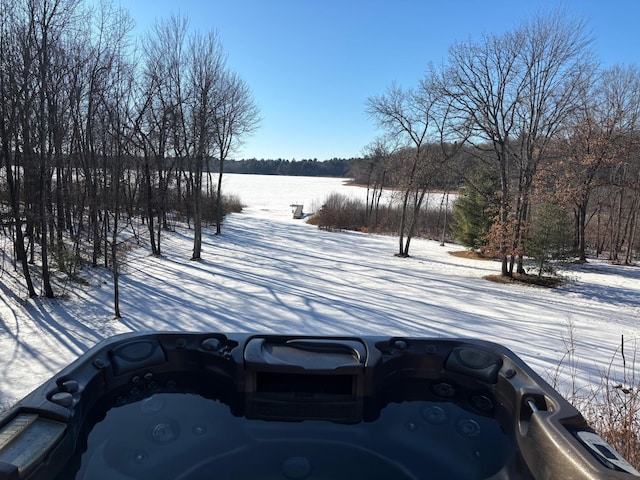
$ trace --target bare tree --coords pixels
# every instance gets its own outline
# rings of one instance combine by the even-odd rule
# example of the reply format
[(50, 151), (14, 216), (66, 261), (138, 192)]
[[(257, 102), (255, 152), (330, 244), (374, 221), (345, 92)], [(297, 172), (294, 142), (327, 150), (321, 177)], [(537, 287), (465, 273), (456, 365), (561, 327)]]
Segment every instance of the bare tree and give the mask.
[(553, 179), (558, 193), (565, 202), (574, 205), (576, 228), (576, 250), (580, 261), (586, 261), (586, 232), (590, 202), (594, 191), (598, 188), (610, 188), (611, 176), (607, 173), (628, 160), (634, 141), (634, 133), (637, 129), (640, 116), (640, 74), (635, 66), (622, 67), (618, 65), (600, 72), (595, 82), (585, 87), (580, 97), (581, 104), (566, 121), (562, 137), (558, 143), (558, 160), (555, 165), (545, 165), (545, 175)]
[(363, 150), (363, 159), (357, 164), (359, 172), (351, 173), (364, 180), (366, 184), (366, 222), (368, 227), (376, 226), (379, 220), (379, 208), (382, 195), (385, 186), (388, 181), (390, 157), (395, 149), (392, 145), (393, 140), (385, 137), (380, 137), (368, 145)]
[[(136, 130), (143, 155), (144, 192), (147, 223), (152, 254), (161, 255), (161, 233), (163, 228), (167, 228), (166, 214), (169, 207), (169, 187), (181, 154), (185, 151), (183, 144), (185, 135), (183, 118), (184, 106), (184, 73), (186, 69), (186, 43), (188, 24), (187, 19), (175, 16), (158, 22), (143, 42), (144, 62), (139, 103), (138, 107), (140, 116), (136, 122)], [(157, 217), (157, 228), (154, 228), (154, 217)]]
[[(440, 78), (439, 87), (442, 94), (453, 100), (454, 118), (459, 125), (469, 125), (472, 131), (472, 139), (478, 139), (488, 143), (494, 154), (499, 173), (501, 190), (500, 199), (499, 220), (501, 227), (501, 240), (499, 249), (502, 262), (502, 275), (508, 275), (508, 232), (507, 228), (511, 207), (511, 193), (509, 183), (511, 164), (509, 145), (516, 129), (515, 120), (517, 103), (522, 87), (518, 81), (517, 54), (520, 50), (523, 41), (519, 34), (508, 33), (501, 37), (494, 35), (483, 36), (479, 42), (468, 41), (454, 44), (449, 50), (449, 65)], [(481, 150), (485, 150), (483, 142), (475, 146)]]
[(227, 70), (220, 40), (215, 32), (189, 35), (187, 20), (176, 16), (158, 24), (144, 46), (145, 60), (134, 76), (133, 53), (125, 42), (132, 23), (124, 12), (108, 0), (84, 7), (79, 0), (0, 0), (0, 66), (0, 129), (1, 159), (6, 175), (16, 256), (22, 263), (29, 296), (36, 295), (29, 265), (36, 262), (36, 247), (40, 247), (42, 294), (54, 296), (51, 279), (52, 258), (62, 270), (70, 234), (75, 255), (82, 251), (81, 244), (89, 248), (92, 266), (100, 262), (113, 268), (116, 311), (117, 317), (117, 271), (119, 234), (124, 224), (120, 213), (125, 210), (127, 224), (133, 228), (137, 197), (143, 189), (152, 253), (160, 255), (160, 231), (167, 226), (170, 190), (176, 184), (179, 198), (186, 183), (187, 221), (194, 220), (194, 260), (201, 257), (203, 174), (213, 157), (223, 162), (244, 137), (257, 126), (257, 109), (241, 77)]
[(121, 318), (119, 299), (119, 274), (120, 264), (118, 248), (121, 242), (119, 238), (121, 231), (119, 221), (122, 208), (124, 173), (127, 166), (127, 158), (131, 156), (134, 123), (132, 110), (135, 104), (133, 97), (136, 90), (134, 86), (134, 68), (128, 59), (131, 58), (126, 49), (126, 39), (133, 26), (132, 20), (124, 10), (117, 10), (110, 13), (113, 22), (110, 26), (111, 46), (114, 50), (111, 66), (109, 82), (101, 97), (105, 114), (103, 127), (106, 132), (104, 156), (107, 167), (104, 172), (105, 180), (105, 202), (107, 206), (104, 213), (106, 221), (105, 238), (109, 237), (106, 233), (111, 232), (108, 248), (113, 279), (114, 303), (114, 318)]
[(258, 125), (259, 119), (259, 110), (252, 98), (249, 87), (237, 74), (226, 71), (220, 76), (218, 86), (218, 97), (213, 104), (212, 116), (214, 123), (214, 140), (219, 162), (219, 169), (216, 198), (216, 234), (220, 234), (223, 213), (222, 208), (222, 183), (225, 161), (232, 150), (241, 143), (245, 136), (254, 132)]
[(215, 125), (216, 121), (215, 114), (216, 105), (224, 94), (218, 90), (224, 73), (225, 65), (225, 60), (220, 42), (216, 33), (211, 32), (207, 35), (194, 34), (190, 40), (188, 69), (189, 87), (186, 121), (188, 130), (191, 134), (189, 140), (190, 147), (188, 151), (192, 152), (189, 174), (189, 181), (192, 193), (194, 218), (194, 243), (192, 260), (201, 260), (202, 236), (202, 207), (203, 173), (205, 165), (214, 153), (216, 134)]
[(591, 242), (593, 239), (593, 234), (597, 235), (598, 246), (597, 253), (606, 253), (609, 260), (617, 263), (622, 262), (629, 264), (637, 253), (634, 249), (637, 242), (639, 225), (638, 220), (640, 193), (640, 163), (638, 159), (639, 144), (638, 131), (628, 135), (620, 142), (618, 154), (608, 167), (600, 175), (597, 184), (592, 187), (592, 195), (596, 199), (588, 214), (596, 216), (597, 224), (595, 232), (593, 227), (588, 229), (592, 234)]
[[(401, 190), (401, 216), (399, 230), (399, 247), (398, 256), (407, 257), (411, 240), (414, 234), (420, 210), (436, 173), (452, 158), (468, 136), (469, 129), (461, 125), (452, 126), (450, 118), (452, 111), (450, 97), (442, 96), (435, 74), (431, 71), (421, 81), (417, 89), (404, 90), (393, 84), (384, 95), (368, 98), (367, 103), (367, 111), (387, 133), (403, 145), (396, 154), (400, 161), (397, 168), (395, 186)], [(454, 137), (461, 141), (456, 142)]]
[(585, 32), (584, 21), (579, 18), (573, 19), (560, 10), (548, 16), (539, 15), (519, 28), (524, 42), (519, 57), (523, 74), (521, 95), (517, 104), (517, 140), (514, 146), (514, 156), (516, 160), (518, 176), (517, 199), (515, 207), (516, 225), (516, 241), (515, 250), (519, 252), (517, 269), (518, 273), (524, 273), (522, 258), (529, 215), (532, 184), (541, 160), (549, 155), (549, 148), (566, 120), (580, 105), (581, 92), (591, 83), (595, 65), (595, 61), (590, 49), (591, 39)]
[(492, 150), (501, 180), (500, 207), (496, 234), (502, 265), (501, 272), (505, 277), (513, 274), (514, 259), (520, 255), (532, 179), (536, 172), (537, 166), (566, 116), (574, 109), (581, 82), (587, 77), (593, 62), (589, 47), (590, 40), (585, 33), (583, 22), (556, 10), (552, 15), (538, 15), (529, 23), (500, 35), (487, 35), (475, 42), (471, 40), (454, 44), (449, 53), (449, 64), (439, 82), (441, 93), (451, 98), (457, 122), (472, 128), (477, 147), (483, 149), (487, 146)]
[(43, 292), (46, 297), (54, 297), (50, 269), (50, 239), (53, 235), (54, 225), (51, 209), (51, 198), (54, 157), (59, 160), (62, 154), (62, 135), (63, 123), (59, 122), (59, 109), (61, 104), (58, 91), (52, 85), (63, 76), (60, 72), (65, 68), (63, 50), (67, 29), (73, 25), (78, 7), (78, 0), (25, 0), (17, 5), (23, 23), (17, 37), (21, 51), (21, 94), (23, 101), (20, 109), (21, 121), (21, 131), (18, 137), (22, 147), (25, 185), (25, 203), (28, 209), (27, 224), (31, 239), (38, 238), (41, 250), (41, 269)]
[[(116, 18), (110, 6), (106, 4), (94, 11), (85, 11), (83, 27), (75, 48), (76, 63), (73, 67), (71, 85), (72, 92), (70, 105), (73, 127), (73, 141), (83, 177), (84, 194), (82, 202), (83, 208), (78, 211), (79, 221), (78, 234), (85, 230), (91, 246), (91, 262), (94, 267), (98, 265), (99, 257), (104, 256), (104, 265), (108, 265), (109, 254), (107, 246), (108, 241), (107, 222), (107, 207), (105, 195), (108, 149), (106, 136), (107, 110), (105, 102), (111, 74), (121, 41)], [(86, 227), (84, 207), (85, 201), (88, 207)]]
[(14, 168), (17, 164), (15, 156), (19, 128), (20, 88), (19, 73), (21, 69), (20, 64), (20, 53), (16, 40), (20, 34), (18, 26), (16, 6), (12, 0), (0, 0), (0, 54), (0, 132), (1, 152), (5, 169), (11, 210), (14, 235), (16, 256), (21, 263), (29, 297), (35, 297), (36, 293), (30, 273), (28, 260), (23, 233), (23, 214), (20, 204), (19, 195), (20, 185), (14, 174)]
[(424, 188), (426, 179), (423, 175), (426, 159), (423, 148), (428, 137), (432, 103), (420, 102), (415, 90), (405, 90), (394, 84), (388, 88), (386, 93), (380, 96), (370, 97), (367, 101), (367, 113), (376, 120), (379, 126), (403, 143), (402, 154), (402, 173), (399, 178), (401, 182), (401, 216), (399, 230), (399, 245), (398, 256), (409, 256), (410, 233), (411, 225), (416, 218), (426, 192)]

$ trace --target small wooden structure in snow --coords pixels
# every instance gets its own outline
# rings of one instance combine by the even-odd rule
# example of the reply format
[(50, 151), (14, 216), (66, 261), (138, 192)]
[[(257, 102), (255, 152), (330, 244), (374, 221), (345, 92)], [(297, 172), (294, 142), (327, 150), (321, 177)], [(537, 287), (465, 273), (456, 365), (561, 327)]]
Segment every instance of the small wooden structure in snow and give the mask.
[(303, 205), (301, 204), (291, 204), (292, 211), (294, 220), (295, 219), (301, 219), (303, 216)]

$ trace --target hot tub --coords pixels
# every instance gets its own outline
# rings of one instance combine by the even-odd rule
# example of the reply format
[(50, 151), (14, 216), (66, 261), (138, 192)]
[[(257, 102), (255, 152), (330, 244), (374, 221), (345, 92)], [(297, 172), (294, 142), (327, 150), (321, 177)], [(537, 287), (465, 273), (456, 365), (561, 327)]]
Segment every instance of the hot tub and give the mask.
[(632, 478), (639, 473), (591, 430), (579, 413), (510, 351), (496, 344), (477, 340), (385, 337), (334, 337), (174, 332), (117, 336), (95, 347), (0, 418), (0, 480), (27, 479), (94, 480), (155, 479), (187, 480), (202, 479), (513, 479), (556, 478), (561, 479)]

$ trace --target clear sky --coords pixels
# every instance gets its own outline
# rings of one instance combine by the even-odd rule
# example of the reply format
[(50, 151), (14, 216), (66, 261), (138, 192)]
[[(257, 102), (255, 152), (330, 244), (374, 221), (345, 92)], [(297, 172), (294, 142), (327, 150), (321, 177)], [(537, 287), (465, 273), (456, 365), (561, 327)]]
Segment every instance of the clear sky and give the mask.
[(346, 158), (360, 156), (364, 147), (380, 133), (365, 111), (366, 98), (383, 93), (393, 81), (404, 87), (416, 86), (429, 64), (446, 59), (448, 49), (454, 41), (480, 37), (483, 32), (498, 33), (516, 26), (536, 12), (562, 7), (572, 14), (584, 18), (594, 39), (594, 51), (604, 66), (640, 63), (640, 0), (441, 0), (119, 0), (136, 22), (136, 33), (144, 33), (158, 19), (177, 13), (188, 17), (192, 28), (204, 31), (214, 29), (218, 31), (228, 57), (228, 65), (246, 81), (261, 112), (261, 126), (232, 158), (285, 159), (313, 159)]

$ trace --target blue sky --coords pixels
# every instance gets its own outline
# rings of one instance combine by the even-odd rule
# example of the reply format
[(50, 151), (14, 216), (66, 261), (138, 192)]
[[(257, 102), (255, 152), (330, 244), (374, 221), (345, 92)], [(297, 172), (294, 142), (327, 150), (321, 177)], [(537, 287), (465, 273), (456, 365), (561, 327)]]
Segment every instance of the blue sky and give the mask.
[(246, 139), (242, 148), (234, 154), (234, 158), (330, 159), (360, 156), (362, 149), (379, 135), (374, 122), (365, 114), (366, 98), (383, 93), (394, 80), (404, 88), (416, 85), (430, 63), (446, 59), (448, 49), (454, 41), (480, 37), (483, 32), (499, 33), (517, 25), (537, 11), (546, 11), (561, 6), (572, 14), (584, 18), (593, 35), (595, 52), (603, 65), (640, 63), (640, 0), (576, 0), (563, 2), (547, 0), (183, 0), (120, 0), (121, 5), (128, 9), (137, 26), (136, 33), (144, 33), (158, 19), (178, 13), (189, 17), (191, 28), (205, 31), (214, 29), (218, 31), (228, 57), (228, 65), (247, 82), (261, 111), (261, 125), (257, 132)]

